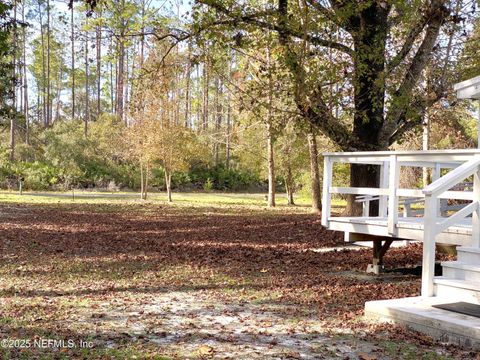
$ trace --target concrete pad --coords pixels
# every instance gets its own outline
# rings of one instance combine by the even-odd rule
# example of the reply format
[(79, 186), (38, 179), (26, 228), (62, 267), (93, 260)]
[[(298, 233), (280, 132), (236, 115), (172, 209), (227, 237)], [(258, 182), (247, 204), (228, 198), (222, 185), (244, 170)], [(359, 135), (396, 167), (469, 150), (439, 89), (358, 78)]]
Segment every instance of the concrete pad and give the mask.
[(434, 308), (430, 305), (454, 302), (450, 299), (437, 297), (431, 297), (427, 298), (419, 297), (413, 297), (399, 299), (372, 301), (366, 302), (365, 307), (365, 316), (369, 319), (394, 323), (405, 325), (415, 330), (426, 334), (437, 340), (475, 349), (480, 349), (480, 318), (474, 317), (440, 309)]

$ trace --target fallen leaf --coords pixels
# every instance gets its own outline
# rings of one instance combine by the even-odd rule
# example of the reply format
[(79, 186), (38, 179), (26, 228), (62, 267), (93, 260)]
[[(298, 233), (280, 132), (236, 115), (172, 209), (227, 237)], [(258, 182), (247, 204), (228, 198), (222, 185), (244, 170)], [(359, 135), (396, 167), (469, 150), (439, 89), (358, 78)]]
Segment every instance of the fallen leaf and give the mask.
[(377, 357), (375, 355), (371, 355), (363, 352), (359, 353), (358, 354), (359, 359), (364, 360), (377, 360)]
[(201, 345), (197, 350), (198, 355), (203, 356), (212, 356), (214, 353), (214, 348), (208, 345)]

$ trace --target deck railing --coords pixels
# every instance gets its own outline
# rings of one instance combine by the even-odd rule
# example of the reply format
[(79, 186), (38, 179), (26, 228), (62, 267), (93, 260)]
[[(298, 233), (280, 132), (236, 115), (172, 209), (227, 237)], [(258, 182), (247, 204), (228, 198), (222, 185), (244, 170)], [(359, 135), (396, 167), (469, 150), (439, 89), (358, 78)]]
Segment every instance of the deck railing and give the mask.
[[(398, 229), (399, 205), (402, 204), (401, 198), (413, 199), (420, 199), (425, 201), (424, 214), (424, 234), (422, 286), (422, 296), (433, 296), (433, 279), (435, 259), (435, 237), (444, 230), (468, 216), (472, 216), (472, 245), (480, 248), (480, 150), (439, 150), (433, 151), (376, 152), (324, 153), (323, 194), (322, 211), (322, 225), (328, 227), (331, 216), (331, 200), (333, 194), (349, 194), (361, 196), (360, 200), (364, 203), (364, 216), (368, 214), (370, 202), (378, 199), (379, 203), (378, 217), (387, 218), (388, 236), (396, 237)], [(367, 164), (380, 166), (379, 188), (343, 187), (332, 186), (333, 172), (334, 163)], [(432, 183), (423, 189), (403, 189), (399, 187), (400, 179), (400, 170), (402, 166), (411, 167), (433, 168)], [(440, 199), (468, 200), (472, 202), (448, 217), (442, 218)], [(456, 191), (451, 189), (473, 174), (473, 191)], [(442, 169), (453, 169), (445, 175), (441, 175)]]
[[(459, 222), (468, 216), (472, 215), (472, 239), (471, 246), (476, 247), (480, 247), (480, 210), (479, 206), (480, 200), (480, 155), (474, 155), (472, 159), (464, 163), (455, 169), (424, 188), (423, 193), (425, 197), (424, 231), (423, 250), (422, 285), (422, 295), (427, 296), (432, 296), (434, 292), (434, 284), (433, 279), (434, 275), (435, 253), (435, 237), (440, 233)], [(442, 194), (445, 194), (448, 190), (472, 175), (473, 175), (473, 185), (472, 202), (450, 216), (437, 222), (438, 215), (437, 210), (438, 200)]]

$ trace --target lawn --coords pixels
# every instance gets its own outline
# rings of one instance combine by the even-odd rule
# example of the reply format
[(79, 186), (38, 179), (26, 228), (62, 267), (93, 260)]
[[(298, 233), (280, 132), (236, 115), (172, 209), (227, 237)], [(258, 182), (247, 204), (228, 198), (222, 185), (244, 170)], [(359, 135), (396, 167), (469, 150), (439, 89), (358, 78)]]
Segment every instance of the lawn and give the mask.
[[(122, 202), (126, 200), (139, 200), (140, 196), (139, 193), (129, 192), (104, 192), (81, 190), (75, 190), (66, 192), (29, 192), (21, 195), (16, 191), (0, 191), (0, 201), (5, 202), (40, 203), (101, 203)], [(265, 193), (235, 193), (213, 192), (180, 192), (173, 195), (174, 204), (179, 205), (184, 204), (188, 206), (214, 206), (239, 205), (261, 207), (266, 205)], [(310, 198), (298, 194), (295, 198), (296, 207), (288, 206), (288, 211), (292, 212), (297, 208), (306, 209), (310, 207)], [(148, 201), (166, 201), (166, 193), (153, 192), (148, 194)], [(287, 199), (285, 194), (277, 194), (276, 198), (277, 206), (283, 208), (287, 207)], [(334, 198), (332, 201), (332, 207), (344, 207), (347, 203), (341, 199)]]
[[(285, 358), (326, 359), (420, 359), (474, 358), (474, 354), (454, 347), (447, 347), (412, 331), (391, 325), (379, 325), (363, 321), (363, 303), (368, 300), (418, 295), (420, 282), (418, 277), (393, 273), (376, 276), (363, 273), (370, 259), (370, 250), (345, 248), (340, 235), (321, 228), (319, 217), (309, 213), (306, 201), (303, 206), (287, 207), (282, 198), (277, 209), (267, 209), (262, 194), (174, 194), (174, 204), (165, 204), (163, 194), (154, 194), (146, 203), (132, 196), (61, 197), (50, 194), (19, 195), (12, 193), (1, 193), (0, 233), (2, 242), (0, 305), (1, 356), (6, 359), (145, 359), (194, 359), (198, 358), (263, 359)], [(406, 248), (391, 250), (384, 259), (388, 268), (418, 265), (421, 259), (421, 249), (417, 244)]]

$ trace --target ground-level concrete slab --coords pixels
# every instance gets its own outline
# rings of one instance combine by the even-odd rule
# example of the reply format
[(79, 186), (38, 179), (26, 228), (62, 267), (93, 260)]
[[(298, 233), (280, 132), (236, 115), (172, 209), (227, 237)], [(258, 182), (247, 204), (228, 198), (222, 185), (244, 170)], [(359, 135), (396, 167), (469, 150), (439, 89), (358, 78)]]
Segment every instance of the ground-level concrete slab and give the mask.
[(480, 318), (474, 317), (440, 309), (434, 308), (431, 305), (455, 302), (450, 299), (439, 297), (431, 297), (427, 298), (419, 297), (406, 298), (365, 302), (365, 315), (368, 319), (403, 324), (413, 329), (426, 334), (438, 340), (466, 347), (470, 347), (476, 349), (480, 349)]

